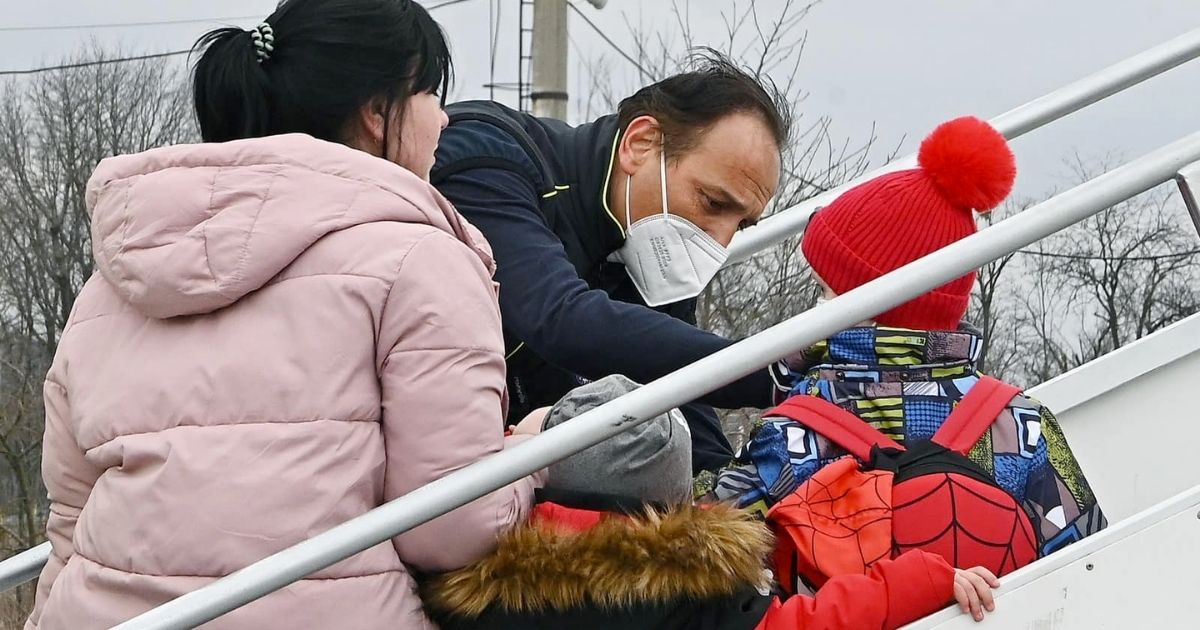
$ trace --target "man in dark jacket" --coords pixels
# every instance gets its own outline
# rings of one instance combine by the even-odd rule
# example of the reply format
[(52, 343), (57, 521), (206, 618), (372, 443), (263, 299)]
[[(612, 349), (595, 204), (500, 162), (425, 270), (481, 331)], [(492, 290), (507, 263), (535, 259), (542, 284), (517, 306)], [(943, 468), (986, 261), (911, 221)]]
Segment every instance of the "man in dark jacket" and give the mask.
[[(755, 224), (776, 190), (789, 123), (785, 109), (752, 77), (716, 56), (704, 58), (695, 69), (643, 88), (620, 104), (618, 113), (575, 128), (556, 120), (534, 118), (491, 102), (459, 103), (449, 106), (450, 124), (442, 135), (431, 180), (470, 222), (484, 233), (495, 252), (509, 371), (510, 420), (517, 421), (534, 408), (550, 405), (573, 387), (614, 373), (642, 382), (649, 382), (722, 349), (734, 342), (696, 328), (696, 298), (724, 261), (725, 250), (737, 230)], [(682, 409), (693, 432), (694, 471), (719, 469), (733, 454), (710, 405), (725, 408), (770, 406), (776, 383), (771, 370), (759, 371), (722, 388)]]

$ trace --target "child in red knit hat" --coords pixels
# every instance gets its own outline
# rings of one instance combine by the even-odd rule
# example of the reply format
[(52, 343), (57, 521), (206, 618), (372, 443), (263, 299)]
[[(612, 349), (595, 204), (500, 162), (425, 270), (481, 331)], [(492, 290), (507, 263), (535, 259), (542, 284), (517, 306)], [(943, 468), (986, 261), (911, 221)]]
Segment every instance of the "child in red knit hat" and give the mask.
[[(975, 367), (984, 340), (963, 323), (975, 277), (974, 271), (829, 338), (805, 352), (789, 400), (767, 413), (732, 466), (717, 476), (714, 496), (766, 512), (781, 542), (776, 568), (798, 574), (794, 590), (816, 586), (837, 573), (865, 571), (877, 560), (914, 548), (939, 553), (957, 567), (984, 566), (1000, 576), (1103, 528), (1107, 522), (1051, 411), (1013, 387), (982, 375)], [(1014, 158), (1003, 137), (983, 120), (967, 116), (940, 125), (920, 146), (918, 168), (886, 174), (848, 191), (814, 215), (800, 246), (830, 300), (977, 231), (973, 214), (997, 207), (1010, 192), (1015, 176)]]

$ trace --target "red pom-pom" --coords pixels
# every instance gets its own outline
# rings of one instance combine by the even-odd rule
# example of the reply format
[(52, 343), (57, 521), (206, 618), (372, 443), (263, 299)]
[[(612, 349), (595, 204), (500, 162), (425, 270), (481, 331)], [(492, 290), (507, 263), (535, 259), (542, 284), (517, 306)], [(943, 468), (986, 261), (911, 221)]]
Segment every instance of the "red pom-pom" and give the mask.
[(918, 163), (950, 203), (963, 209), (985, 212), (999, 205), (1011, 191), (1016, 176), (1015, 159), (1003, 136), (986, 122), (970, 116), (955, 119), (941, 124), (922, 142), (918, 155)]

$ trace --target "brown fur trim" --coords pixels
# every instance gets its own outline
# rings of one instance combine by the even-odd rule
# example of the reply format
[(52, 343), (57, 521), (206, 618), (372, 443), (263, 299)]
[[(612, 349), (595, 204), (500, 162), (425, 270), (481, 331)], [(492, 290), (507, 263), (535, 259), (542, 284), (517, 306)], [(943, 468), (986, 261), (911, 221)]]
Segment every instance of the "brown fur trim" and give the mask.
[(424, 588), (425, 604), (433, 609), (474, 618), (491, 606), (498, 605), (512, 612), (560, 611), (591, 605), (615, 610), (639, 603), (669, 601), (680, 598), (706, 599), (730, 594), (749, 585), (760, 586), (764, 581), (764, 559), (772, 544), (768, 528), (743, 511), (723, 504), (704, 508), (692, 507), (628, 518), (612, 517), (583, 533), (565, 531), (550, 524), (524, 524), (501, 536), (497, 550), (474, 565), (436, 578)]

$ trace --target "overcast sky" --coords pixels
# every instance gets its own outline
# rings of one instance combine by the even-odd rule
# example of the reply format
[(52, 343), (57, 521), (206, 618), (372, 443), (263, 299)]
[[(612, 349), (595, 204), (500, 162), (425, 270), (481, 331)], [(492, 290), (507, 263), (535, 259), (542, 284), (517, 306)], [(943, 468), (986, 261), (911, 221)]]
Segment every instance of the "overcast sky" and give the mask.
[[(831, 116), (834, 136), (862, 142), (874, 124), (880, 139), (878, 157), (905, 138), (902, 148), (908, 153), (937, 122), (965, 113), (991, 117), (1124, 58), (1200, 26), (1195, 0), (829, 0), (814, 8), (803, 24), (809, 35), (799, 76), (809, 95), (802, 108), (805, 117)], [(5, 28), (268, 15), (274, 0), (112, 0), (105, 2), (74, 0), (0, 0), (0, 69), (18, 69), (53, 62), (92, 39), (133, 53), (187, 48), (211, 23), (7, 32)], [(1089, 159), (1113, 152), (1132, 158), (1196, 130), (1200, 109), (1200, 62), (1194, 62), (1014, 142), (1019, 167), (1018, 194), (1037, 197), (1066, 180), (1063, 159), (1076, 151)], [(456, 96), (487, 97), (489, 0), (468, 0), (433, 12), (451, 36), (457, 71)], [(672, 28), (671, 3), (612, 0), (600, 11), (576, 1), (620, 45), (631, 42), (625, 19)], [(578, 72), (580, 55), (605, 55), (619, 81), (633, 82), (636, 72), (575, 16), (571, 15), (571, 72)], [(501, 0), (496, 81), (516, 80), (517, 0)], [(730, 0), (692, 0), (691, 17), (699, 39), (718, 37), (721, 23), (717, 10), (730, 7)], [(760, 0), (758, 6), (768, 12), (782, 5), (783, 0)], [(254, 18), (234, 22), (247, 27), (258, 21)]]

